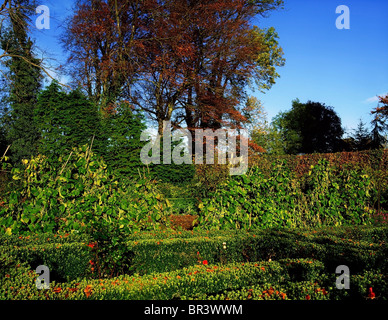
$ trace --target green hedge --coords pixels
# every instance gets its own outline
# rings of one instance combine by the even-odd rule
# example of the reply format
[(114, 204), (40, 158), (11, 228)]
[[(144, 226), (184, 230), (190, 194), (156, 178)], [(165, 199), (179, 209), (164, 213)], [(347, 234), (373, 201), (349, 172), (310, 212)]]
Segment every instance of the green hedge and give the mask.
[[(387, 273), (387, 265), (386, 258), (388, 254), (387, 242), (387, 227), (381, 227), (377, 228), (366, 227), (343, 230), (339, 229), (329, 228), (312, 231), (306, 230), (277, 230), (271, 229), (252, 232), (211, 231), (193, 232), (153, 232), (130, 235), (125, 245), (128, 255), (123, 257), (129, 265), (128, 275), (136, 273), (142, 275), (157, 272), (168, 272), (201, 263), (205, 260), (209, 263), (219, 263), (224, 264), (236, 262), (246, 262), (276, 260), (288, 258), (313, 258), (322, 261), (325, 266), (325, 272), (331, 273), (339, 265), (347, 265), (354, 274), (367, 270), (380, 270)], [(0, 237), (0, 251), (28, 264), (33, 269), (42, 264), (48, 266), (53, 273), (53, 279), (59, 282), (67, 281), (79, 278), (96, 276), (91, 271), (91, 259), (98, 268), (94, 249), (89, 248), (87, 238), (74, 234), (66, 237), (62, 235), (45, 235), (25, 237), (7, 236)]]
[[(237, 289), (255, 283), (277, 282), (289, 280), (289, 276), (280, 262), (263, 262), (261, 263), (234, 263), (223, 266), (217, 265), (198, 265), (166, 273), (157, 273), (141, 276), (121, 276), (114, 279), (104, 280), (83, 280), (79, 282), (74, 281), (61, 284), (51, 283), (50, 290), (36, 290), (33, 279), (37, 277), (30, 272), (16, 275), (16, 281), (11, 277), (15, 275), (6, 275), (2, 282), (1, 297), (5, 299), (22, 299), (27, 297), (31, 299), (98, 299), (117, 299), (158, 300), (173, 299), (229, 289)], [(311, 264), (311, 262), (300, 261), (299, 263)], [(317, 262), (317, 266), (322, 266)]]
[(325, 274), (312, 281), (305, 281), (281, 283), (267, 283), (263, 285), (258, 285), (250, 286), (235, 290), (226, 290), (221, 293), (211, 294), (203, 294), (187, 298), (191, 300), (344, 300), (348, 300), (359, 301), (371, 299), (369, 295), (369, 287), (375, 294), (374, 299), (383, 300), (388, 300), (388, 280), (386, 275), (368, 271), (359, 275), (350, 275), (350, 290), (340, 290), (336, 288), (334, 278)]
[(371, 225), (377, 212), (373, 207), (376, 201), (377, 187), (369, 172), (353, 167), (342, 168), (334, 167), (326, 160), (321, 160), (315, 165), (311, 166), (308, 173), (302, 178), (298, 176), (296, 172), (290, 169), (285, 159), (272, 162), (270, 171), (266, 172), (260, 167), (254, 166), (244, 175), (230, 177), (226, 182), (218, 185), (216, 190), (212, 192), (198, 205), (199, 211), (199, 228), (216, 229), (244, 229), (248, 230), (272, 227), (309, 227), (351, 225)]
[(340, 290), (335, 287), (335, 274), (326, 275), (322, 273), (324, 267), (322, 262), (309, 259), (285, 259), (281, 261), (241, 263), (233, 263), (225, 265), (196, 265), (191, 267), (165, 273), (157, 273), (141, 276), (121, 276), (114, 279), (102, 280), (90, 280), (74, 281), (60, 284), (52, 283), (49, 290), (37, 290), (35, 286), (36, 273), (19, 266), (21, 272), (8, 274), (1, 279), (0, 299), (40, 299), (59, 300), (68, 299), (81, 300), (85, 299), (106, 300), (124, 299), (129, 300), (209, 299), (335, 299), (368, 299), (368, 288), (372, 287), (378, 299), (387, 300), (388, 285), (387, 276), (383, 274), (369, 271), (359, 275), (351, 275), (350, 282), (351, 290)]
[(243, 234), (236, 234), (233, 238), (224, 236), (214, 237), (202, 237), (182, 239), (148, 240), (130, 241), (128, 245), (134, 254), (132, 262), (133, 271), (142, 274), (153, 272), (163, 272), (189, 266), (202, 260), (206, 260), (211, 263), (224, 263), (249, 261), (276, 260), (287, 258), (315, 258), (324, 262), (327, 270), (334, 271), (337, 265), (346, 264), (354, 272), (359, 272), (365, 269), (376, 269), (387, 270), (386, 256), (388, 252), (386, 244), (382, 242), (353, 241), (352, 239), (343, 239), (330, 235), (311, 238), (291, 234), (286, 232), (268, 231), (267, 235)]
[(20, 247), (4, 246), (0, 246), (0, 254), (7, 255), (17, 261), (25, 263), (30, 269), (35, 270), (40, 265), (46, 265), (50, 270), (50, 276), (52, 280), (59, 282), (70, 281), (76, 279), (85, 277), (90, 275), (90, 267), (89, 262), (92, 256), (86, 245), (81, 243), (48, 243), (50, 244), (30, 245)]

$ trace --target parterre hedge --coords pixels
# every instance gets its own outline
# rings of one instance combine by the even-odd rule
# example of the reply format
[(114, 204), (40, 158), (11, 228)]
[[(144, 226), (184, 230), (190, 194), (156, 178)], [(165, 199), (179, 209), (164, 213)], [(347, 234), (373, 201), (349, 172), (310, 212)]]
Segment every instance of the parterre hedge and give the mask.
[(82, 300), (86, 299), (109, 300), (121, 299), (132, 300), (209, 299), (335, 299), (362, 299), (368, 298), (368, 288), (372, 288), (374, 295), (383, 300), (387, 299), (388, 283), (386, 274), (368, 271), (358, 275), (351, 275), (351, 290), (340, 290), (335, 287), (335, 278), (331, 275), (323, 274), (324, 266), (322, 262), (310, 259), (283, 259), (278, 261), (242, 263), (232, 263), (224, 265), (197, 265), (165, 273), (154, 273), (142, 276), (133, 276), (125, 275), (113, 279), (77, 280), (65, 283), (51, 283), (50, 290), (38, 290), (35, 286), (36, 275), (30, 270), (22, 266), (17, 266), (17, 272), (6, 274), (2, 281), (0, 292), (0, 299), (42, 299), (46, 300), (67, 299)]
[[(337, 265), (348, 265), (355, 280), (361, 283), (359, 290), (364, 290), (362, 274), (368, 271), (382, 281), (381, 274), (387, 274), (387, 227), (333, 228), (325, 228), (313, 230), (305, 230), (287, 229), (283, 230), (271, 229), (252, 232), (238, 231), (193, 231), (177, 232), (165, 231), (134, 234), (129, 237), (126, 246), (131, 255), (127, 257), (130, 267), (125, 277), (133, 276), (138, 279), (148, 279), (148, 275), (166, 273), (179, 274), (183, 269), (197, 267), (205, 262), (209, 265), (215, 265), (220, 268), (232, 264), (247, 264), (274, 262), (273, 267), (285, 259), (317, 261), (312, 264), (282, 264), (282, 272), (289, 275), (286, 287), (289, 293), (293, 291), (291, 283), (295, 283), (296, 289), (300, 283), (318, 278), (320, 274), (334, 274)], [(22, 282), (25, 277), (37, 277), (35, 270), (38, 265), (45, 265), (50, 268), (50, 279), (62, 287), (73, 281), (77, 283), (98, 280), (96, 271), (99, 266), (96, 253), (97, 248), (87, 237), (76, 234), (51, 235), (44, 234), (37, 236), (0, 236), (0, 274), (2, 286), (10, 277)], [(244, 282), (236, 290), (244, 290)], [(189, 295), (183, 291), (182, 295), (193, 297), (194, 293)], [(273, 286), (277, 283), (267, 281), (268, 283)], [(279, 286), (275, 291), (283, 292)], [(107, 277), (100, 281), (109, 281)], [(206, 290), (203, 294), (210, 295)]]

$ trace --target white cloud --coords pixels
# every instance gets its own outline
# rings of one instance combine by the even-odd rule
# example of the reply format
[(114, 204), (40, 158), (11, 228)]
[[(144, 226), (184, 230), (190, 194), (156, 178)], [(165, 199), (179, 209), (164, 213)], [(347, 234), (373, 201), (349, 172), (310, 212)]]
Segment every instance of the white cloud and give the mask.
[(375, 103), (379, 101), (379, 96), (386, 96), (388, 93), (383, 93), (378, 95), (377, 95), (369, 98), (365, 100), (364, 99), (364, 103)]

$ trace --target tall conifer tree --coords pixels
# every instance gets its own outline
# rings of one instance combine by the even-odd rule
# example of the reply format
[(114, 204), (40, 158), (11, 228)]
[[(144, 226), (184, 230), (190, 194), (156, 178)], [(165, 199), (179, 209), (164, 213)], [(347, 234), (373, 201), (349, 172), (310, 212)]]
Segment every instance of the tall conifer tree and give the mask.
[(37, 101), (37, 96), (41, 87), (42, 76), (40, 67), (41, 61), (34, 57), (33, 48), (33, 43), (28, 35), (28, 15), (32, 13), (30, 3), (32, 1), (24, 0), (12, 1), (8, 10), (9, 16), (9, 23), (8, 30), (1, 35), (1, 48), (10, 58), (4, 63), (9, 71), (10, 89), (8, 102), (11, 109), (10, 116), (9, 127), (6, 134), (8, 142), (12, 144), (10, 150), (12, 162), (17, 162), (24, 158), (28, 158), (37, 153), (37, 146), (39, 138), (39, 133), (33, 119), (34, 111)]

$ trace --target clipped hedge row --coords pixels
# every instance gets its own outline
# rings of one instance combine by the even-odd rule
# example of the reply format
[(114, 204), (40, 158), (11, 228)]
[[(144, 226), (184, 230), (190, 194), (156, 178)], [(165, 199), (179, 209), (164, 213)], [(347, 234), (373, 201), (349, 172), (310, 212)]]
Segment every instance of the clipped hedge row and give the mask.
[(1, 278), (0, 299), (86, 300), (122, 300), (160, 300), (183, 299), (234, 299), (304, 299), (368, 299), (368, 289), (372, 287), (376, 299), (387, 300), (388, 280), (386, 275), (369, 271), (359, 275), (351, 275), (350, 281), (351, 285), (350, 290), (340, 290), (335, 287), (335, 275), (326, 275), (322, 273), (324, 267), (322, 262), (316, 260), (302, 259), (285, 259), (279, 261), (243, 263), (235, 263), (224, 265), (196, 265), (191, 267), (165, 273), (157, 273), (141, 276), (122, 276), (107, 280), (84, 280), (58, 284), (52, 282), (49, 290), (38, 290), (35, 286), (35, 280), (37, 275), (21, 266), (17, 268), (20, 272), (8, 274)]
[[(131, 236), (125, 245), (129, 254), (123, 258), (129, 266), (128, 274), (138, 273), (142, 275), (158, 272), (167, 272), (191, 266), (206, 260), (210, 263), (219, 263), (224, 264), (236, 262), (244, 262), (276, 260), (287, 258), (313, 258), (322, 261), (325, 266), (325, 272), (333, 272), (338, 265), (347, 265), (355, 274), (365, 270), (376, 270), (387, 271), (386, 257), (388, 253), (387, 240), (387, 228), (361, 228), (345, 230), (324, 229), (315, 231), (303, 230), (264, 230), (249, 233), (244, 231), (236, 232), (163, 232), (135, 235)], [(28, 264), (31, 269), (35, 269), (39, 265), (47, 265), (52, 271), (54, 281), (61, 282), (87, 277), (97, 277), (91, 272), (93, 268), (98, 268), (98, 262), (95, 258), (95, 249), (88, 248), (89, 243), (86, 238), (82, 238), (77, 235), (55, 236), (42, 235), (35, 237), (10, 237), (1, 239), (0, 251), (13, 257), (17, 260)]]
[(70, 281), (76, 279), (85, 277), (90, 275), (89, 262), (91, 258), (91, 254), (85, 244), (79, 243), (51, 243), (47, 244), (29, 245), (20, 247), (4, 246), (0, 246), (0, 254), (6, 255), (10, 257), (15, 261), (22, 262), (26, 264), (29, 268), (34, 270), (40, 265), (46, 265), (50, 270), (50, 275), (51, 279), (59, 282)]
[(59, 233), (55, 234), (51, 233), (39, 233), (41, 234), (27, 235), (28, 236), (22, 235), (12, 235), (10, 236), (2, 234), (0, 236), (0, 246), (15, 246), (19, 247), (24, 246), (27, 244), (34, 245), (53, 244), (78, 243), (87, 242), (88, 238), (86, 234), (72, 233)]
[[(134, 254), (132, 263), (136, 268), (136, 272), (142, 273), (155, 272), (162, 272), (188, 266), (205, 259), (211, 263), (224, 263), (288, 258), (307, 258), (312, 257), (324, 261), (329, 271), (341, 264), (346, 264), (356, 272), (366, 269), (387, 269), (385, 258), (387, 254), (387, 227), (381, 227), (375, 228), (369, 227), (357, 228), (327, 228), (315, 230), (263, 230), (252, 232), (201, 232), (195, 237), (196, 232), (180, 232), (164, 240), (157, 236), (165, 233), (151, 233), (156, 239), (148, 239), (144, 233), (139, 240), (132, 239), (128, 244)], [(188, 238), (178, 238), (184, 236)]]
[(258, 285), (250, 286), (235, 290), (226, 290), (221, 293), (211, 294), (203, 294), (192, 297), (188, 297), (189, 300), (362, 300), (375, 299), (388, 300), (388, 279), (386, 275), (367, 271), (359, 275), (350, 275), (350, 289), (346, 290), (340, 290), (335, 287), (335, 277), (324, 274), (313, 280), (293, 282)]
[[(121, 276), (114, 279), (104, 280), (90, 280), (74, 281), (60, 284), (52, 283), (49, 290), (38, 290), (35, 286), (35, 280), (37, 276), (33, 271), (28, 271), (22, 267), (21, 272), (14, 274), (6, 274), (2, 281), (0, 298), (5, 299), (87, 299), (106, 299), (110, 300), (119, 299), (155, 300), (178, 299), (182, 297), (214, 292), (218, 292), (228, 289), (235, 289), (254, 284), (272, 282), (282, 282), (291, 280), (286, 264), (293, 261), (289, 259), (281, 262), (234, 263), (223, 266), (217, 265), (198, 265), (166, 273), (157, 273), (141, 276)], [(319, 261), (299, 260), (298, 264), (303, 265), (302, 269), (307, 273), (303, 274), (309, 278), (313, 278), (318, 270), (322, 270), (323, 266)]]

